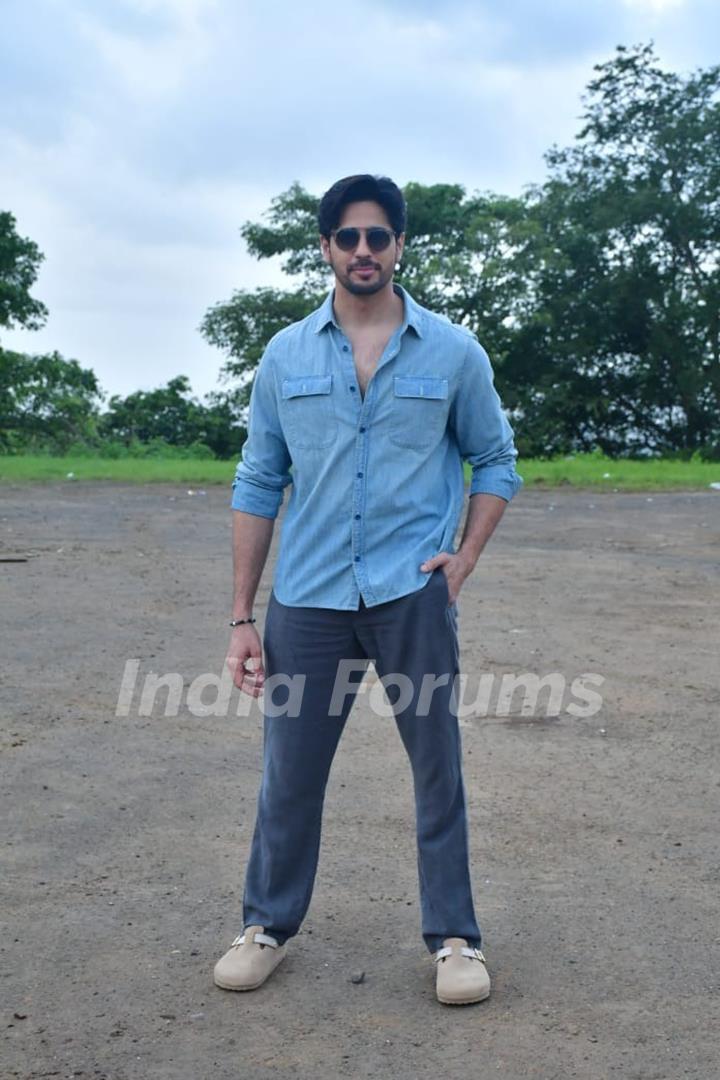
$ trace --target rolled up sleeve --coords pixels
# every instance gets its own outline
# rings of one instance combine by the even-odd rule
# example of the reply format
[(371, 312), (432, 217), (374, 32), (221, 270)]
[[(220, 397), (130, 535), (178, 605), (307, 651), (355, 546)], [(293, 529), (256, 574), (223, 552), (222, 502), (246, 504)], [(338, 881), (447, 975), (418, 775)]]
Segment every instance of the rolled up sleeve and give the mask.
[(251, 392), (248, 420), (248, 436), (242, 448), (242, 457), (237, 467), (232, 487), (232, 508), (263, 517), (276, 518), (283, 500), (284, 488), (293, 481), (290, 471), (291, 459), (279, 420), (270, 346), (268, 346), (257, 368)]
[(503, 410), (500, 398), (495, 388), (492, 367), (487, 353), (474, 336), (469, 336), (460, 385), (453, 409), (452, 420), (455, 435), (462, 459), (472, 466), (470, 496), (479, 493), (489, 493), (510, 501), (523, 485), (523, 479), (515, 470), (517, 451), (514, 444), (514, 432)]

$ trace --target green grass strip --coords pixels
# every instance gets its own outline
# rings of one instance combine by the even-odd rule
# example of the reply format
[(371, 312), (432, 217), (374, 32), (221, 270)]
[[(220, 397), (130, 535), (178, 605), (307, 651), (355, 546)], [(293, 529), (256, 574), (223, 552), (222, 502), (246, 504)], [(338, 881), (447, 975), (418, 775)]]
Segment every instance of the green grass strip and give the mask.
[[(141, 484), (160, 482), (193, 486), (231, 485), (236, 462), (199, 459), (64, 457), (34, 455), (0, 456), (0, 483), (21, 484), (39, 482), (112, 481)], [(579, 454), (574, 456), (551, 459), (528, 459), (518, 462), (518, 470), (528, 488), (568, 486), (612, 491), (616, 490), (708, 489), (712, 482), (720, 483), (720, 463), (656, 459), (648, 460), (607, 459), (595, 454)], [(466, 481), (470, 481), (470, 469), (466, 466)]]

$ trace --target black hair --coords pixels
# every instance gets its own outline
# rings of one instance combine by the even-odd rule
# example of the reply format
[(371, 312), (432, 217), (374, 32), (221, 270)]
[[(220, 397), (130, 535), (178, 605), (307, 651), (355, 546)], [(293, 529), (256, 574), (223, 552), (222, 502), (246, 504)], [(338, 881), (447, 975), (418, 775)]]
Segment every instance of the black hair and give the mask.
[(320, 202), (318, 212), (318, 222), (320, 234), (328, 239), (331, 231), (338, 226), (344, 209), (350, 203), (366, 200), (376, 201), (384, 210), (393, 230), (398, 235), (404, 232), (406, 227), (406, 204), (402, 191), (389, 177), (366, 174), (359, 174), (344, 178), (333, 184), (323, 196)]

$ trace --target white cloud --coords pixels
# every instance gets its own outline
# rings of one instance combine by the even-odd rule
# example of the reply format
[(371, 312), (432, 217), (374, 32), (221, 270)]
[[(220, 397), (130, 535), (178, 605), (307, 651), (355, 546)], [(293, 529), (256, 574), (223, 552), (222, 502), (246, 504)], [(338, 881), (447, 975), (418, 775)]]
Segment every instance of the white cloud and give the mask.
[(638, 12), (662, 15), (669, 11), (676, 10), (682, 8), (686, 5), (687, 0), (622, 0), (625, 6)]
[(212, 20), (218, 5), (212, 0), (202, 3), (193, 0), (137, 1), (129, 6), (140, 15), (162, 15), (168, 20), (164, 29), (147, 38), (111, 27), (103, 21), (102, 9), (80, 8), (69, 13), (78, 31), (98, 57), (109, 73), (119, 79), (128, 101), (145, 107), (155, 99), (166, 98), (190, 83), (207, 62), (213, 50)]

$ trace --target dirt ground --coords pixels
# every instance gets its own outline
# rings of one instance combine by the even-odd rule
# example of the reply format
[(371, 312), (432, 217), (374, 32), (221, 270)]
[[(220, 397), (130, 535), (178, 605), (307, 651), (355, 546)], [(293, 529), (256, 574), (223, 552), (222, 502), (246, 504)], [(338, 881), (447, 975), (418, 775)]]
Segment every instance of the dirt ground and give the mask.
[[(465, 716), (462, 728), (475, 896), (494, 993), (481, 1005), (451, 1008), (435, 1001), (433, 965), (420, 936), (411, 778), (394, 722), (371, 712), (368, 693), (357, 700), (339, 749), (328, 790), (319, 873), (309, 915), (273, 978), (257, 992), (236, 994), (213, 987), (211, 966), (241, 928), (243, 872), (251, 838), (261, 762), (262, 715), (256, 702), (247, 715), (221, 715), (195, 716), (184, 697), (177, 716), (166, 716), (160, 694), (151, 715), (139, 715), (137, 692), (122, 717), (115, 710), (126, 659), (138, 659), (138, 687), (148, 673), (180, 672), (186, 689), (203, 672), (219, 673), (226, 643), (230, 579), (228, 491), (71, 483), (0, 490), (0, 537), (4, 554), (31, 554), (27, 562), (0, 562), (3, 624), (2, 721), (3, 932), (0, 941), (3, 1079), (209, 1080), (213, 1078), (566, 1078), (641, 1080), (712, 1080), (720, 1074), (718, 677), (720, 496), (714, 492), (641, 494), (525, 490), (515, 499), (458, 601), (464, 673), (561, 673), (568, 682), (587, 672), (602, 676), (602, 708), (592, 716), (523, 714)], [(256, 606), (262, 621), (272, 578), (273, 553)]]

